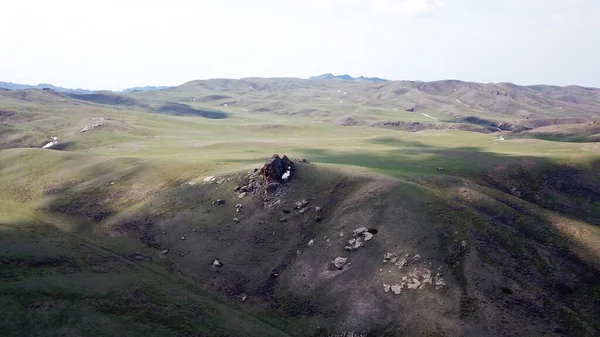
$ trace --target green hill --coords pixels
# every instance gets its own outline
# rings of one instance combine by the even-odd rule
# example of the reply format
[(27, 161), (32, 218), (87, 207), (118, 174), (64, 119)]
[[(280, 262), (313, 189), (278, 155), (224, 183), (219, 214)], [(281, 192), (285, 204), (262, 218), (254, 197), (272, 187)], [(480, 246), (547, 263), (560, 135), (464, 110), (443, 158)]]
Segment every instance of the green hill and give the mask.
[[(486, 84), (456, 81), (418, 82), (372, 82), (335, 79), (251, 78), (195, 81), (164, 90), (122, 93), (75, 94), (33, 89), (0, 92), (0, 292), (0, 335), (300, 336), (389, 335), (429, 336), (536, 335), (594, 336), (600, 333), (600, 222), (600, 162), (597, 125), (600, 90), (591, 88)], [(299, 160), (293, 163), (292, 178), (275, 192), (267, 193), (260, 167), (275, 153)], [(55, 136), (58, 144), (41, 149)]]

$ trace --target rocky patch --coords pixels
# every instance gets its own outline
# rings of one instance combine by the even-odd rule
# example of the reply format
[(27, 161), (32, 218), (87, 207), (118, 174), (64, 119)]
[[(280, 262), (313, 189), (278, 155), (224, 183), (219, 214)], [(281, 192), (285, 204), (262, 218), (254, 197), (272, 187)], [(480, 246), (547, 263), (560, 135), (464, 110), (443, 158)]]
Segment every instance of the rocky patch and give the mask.
[(347, 265), (348, 259), (344, 257), (336, 257), (332, 262), (335, 268), (341, 270)]
[(346, 251), (353, 251), (357, 250), (364, 245), (364, 242), (369, 241), (373, 238), (373, 231), (371, 231), (365, 227), (361, 227), (353, 231), (353, 238), (348, 241), (348, 245), (344, 247)]
[(383, 283), (384, 292), (391, 292), (397, 295), (402, 293), (402, 289), (409, 290), (417, 290), (429, 287), (438, 290), (444, 289), (447, 285), (442, 276), (442, 268), (439, 266), (434, 275), (431, 268), (431, 264), (427, 264), (421, 261), (421, 256), (418, 254), (413, 255), (408, 253), (401, 254), (395, 253), (386, 253), (383, 258), (383, 263), (394, 266), (380, 269), (380, 273), (382, 273), (382, 278), (389, 281)]
[(88, 132), (101, 127), (104, 126), (105, 121), (106, 119), (102, 117), (100, 117), (96, 119), (99, 121), (97, 122), (89, 124), (88, 124), (82, 128), (79, 132), (80, 133)]
[(363, 123), (359, 121), (352, 117), (347, 116), (339, 119), (333, 122), (333, 124), (340, 126), (356, 126), (361, 124)]

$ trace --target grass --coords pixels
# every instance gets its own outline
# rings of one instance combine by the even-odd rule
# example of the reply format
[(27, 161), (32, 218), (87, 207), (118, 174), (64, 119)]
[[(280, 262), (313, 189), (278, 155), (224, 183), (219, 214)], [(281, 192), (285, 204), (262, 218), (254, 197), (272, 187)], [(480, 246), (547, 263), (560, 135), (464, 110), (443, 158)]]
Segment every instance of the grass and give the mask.
[[(546, 263), (547, 254), (554, 257), (554, 247), (568, 246), (581, 261), (576, 266), (598, 262), (598, 230), (592, 220), (599, 207), (594, 195), (568, 194), (563, 186), (550, 184), (557, 164), (577, 168), (578, 178), (592, 190), (597, 186), (593, 176), (600, 152), (598, 144), (521, 138), (509, 134), (499, 143), (496, 135), (450, 130), (401, 131), (367, 126), (372, 122), (394, 120), (428, 123), (453, 123), (447, 110), (497, 120), (507, 117), (497, 112), (464, 110), (462, 106), (450, 108), (454, 97), (438, 98), (435, 106), (427, 95), (415, 92), (416, 98), (381, 96), (351, 91), (351, 87), (285, 88), (275, 94), (243, 86), (223, 89), (230, 98), (203, 100), (216, 91), (193, 83), (172, 90), (131, 94), (136, 104), (112, 105), (72, 100), (33, 91), (26, 100), (0, 95), (0, 110), (17, 111), (17, 116), (0, 126), (0, 286), (1, 335), (40, 335), (56, 333), (75, 335), (254, 335), (258, 336), (301, 335), (335, 329), (348, 317), (358, 317), (352, 290), (369, 295), (363, 304), (379, 308), (382, 322), (404, 304), (378, 298), (381, 286), (373, 275), (379, 266), (370, 264), (391, 249), (419, 252), (441, 266), (452, 268), (448, 280), (459, 297), (451, 291), (439, 302), (425, 300), (416, 304), (447, 316), (456, 308), (447, 303), (461, 303), (471, 314), (475, 301), (467, 295), (480, 283), (471, 276), (478, 273), (461, 243), (474, 248), (481, 241), (492, 246), (479, 249), (487, 267), (505, 270), (495, 252), (504, 249), (508, 260), (531, 261), (531, 269), (544, 278), (554, 277), (556, 266)], [(286, 201), (288, 207), (299, 196), (310, 198), (312, 205), (324, 205), (321, 224), (290, 211), (291, 222), (279, 224), (280, 213), (265, 211), (261, 200), (245, 199), (240, 226), (232, 225), (232, 207), (214, 208), (210, 201), (223, 197), (230, 199), (241, 170), (258, 167), (275, 152), (319, 164), (300, 169), (303, 184)], [(260, 298), (258, 289), (273, 270), (309, 267), (317, 271), (334, 256), (345, 254), (339, 232), (350, 230), (362, 221), (377, 232), (372, 246), (351, 256), (364, 273), (338, 277), (346, 287), (341, 290), (314, 273), (315, 292), (295, 289), (299, 281), (287, 272), (277, 282), (271, 298)], [(348, 115), (368, 123), (362, 126), (340, 127), (331, 122)], [(62, 150), (41, 150), (40, 143), (56, 134), (63, 145)], [(213, 258), (243, 256), (225, 263), (236, 268), (209, 269)], [(78, 131), (99, 116), (107, 119), (103, 127), (83, 134)], [(517, 298), (523, 292), (504, 282), (493, 288)], [(407, 104), (424, 101), (430, 106), (413, 114), (403, 111)], [(203, 178), (212, 175), (231, 178), (222, 185), (203, 184)], [(255, 303), (239, 304), (239, 292), (253, 290)], [(315, 237), (320, 250), (307, 251), (305, 240)], [(524, 192), (519, 200), (509, 194), (514, 185)], [(136, 254), (152, 257), (150, 263), (132, 260)], [(220, 119), (184, 115), (209, 112)], [(159, 253), (164, 246), (172, 249), (169, 256)], [(266, 106), (270, 112), (250, 112)], [(323, 244), (323, 236), (333, 239), (331, 244)], [(175, 116), (168, 115), (170, 107), (176, 107)], [(439, 122), (426, 117), (422, 113), (438, 117)], [(345, 303), (333, 294), (349, 297)], [(374, 180), (382, 185), (367, 189)], [(21, 138), (23, 146), (11, 148)], [(225, 107), (223, 101), (238, 101)], [(299, 258), (295, 251), (306, 250)], [(190, 236), (181, 241), (182, 232)]]

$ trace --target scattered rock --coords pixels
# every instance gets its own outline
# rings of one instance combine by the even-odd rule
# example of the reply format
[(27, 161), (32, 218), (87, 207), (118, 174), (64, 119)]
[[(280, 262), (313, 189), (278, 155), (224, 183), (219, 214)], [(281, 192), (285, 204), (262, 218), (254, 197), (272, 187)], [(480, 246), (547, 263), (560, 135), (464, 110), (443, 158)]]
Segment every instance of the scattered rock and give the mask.
[(353, 236), (355, 236), (355, 237), (363, 233), (368, 231), (369, 230), (365, 227), (361, 227), (353, 231)]
[(384, 290), (386, 293), (389, 292), (390, 288), (390, 285), (384, 284), (383, 283)]
[(393, 258), (394, 254), (388, 252), (384, 254), (384, 260), (389, 260)]
[(364, 242), (371, 240), (373, 238), (373, 234), (365, 227), (360, 227), (353, 231), (353, 234), (354, 238), (348, 241), (348, 245), (345, 248), (345, 250), (350, 251), (356, 250), (362, 246)]
[(312, 238), (308, 243), (308, 247), (312, 247), (314, 245), (314, 241)]
[(434, 282), (435, 287), (436, 285), (436, 289), (440, 289), (446, 286), (446, 284), (444, 280), (442, 278), (442, 274), (439, 272), (438, 272), (435, 277)]
[(396, 284), (395, 284), (391, 286), (391, 289), (394, 294), (399, 294), (401, 293), (402, 285)]
[(221, 267), (222, 265), (222, 263), (217, 259), (216, 258), (213, 262), (213, 266), (217, 267)]
[(217, 184), (221, 184), (225, 182), (225, 179), (221, 179), (216, 182)]
[(54, 136), (51, 136), (51, 141), (46, 141), (42, 144), (42, 148), (44, 149), (49, 148), (57, 144), (58, 144), (58, 137)]
[(283, 217), (278, 220), (280, 222), (285, 222), (289, 220), (285, 217)]
[(363, 242), (362, 241), (360, 238), (354, 238), (350, 240), (349, 239), (348, 244), (345, 248), (345, 250), (350, 251), (356, 250), (361, 247)]
[(162, 253), (165, 255), (169, 253), (169, 249), (167, 248), (166, 248), (162, 250)]
[(213, 204), (219, 206), (224, 205), (226, 202), (226, 200), (220, 199), (215, 200), (217, 201), (213, 201)]
[(182, 257), (183, 257), (189, 253), (190, 251), (191, 250), (187, 250), (179, 255)]
[(404, 266), (408, 266), (409, 264), (409, 260), (405, 258), (402, 258), (400, 261), (395, 263), (395, 265), (399, 267), (400, 271)]
[(90, 131), (103, 126), (104, 124), (104, 122), (98, 122), (100, 123), (89, 124), (83, 127), (79, 132), (79, 133), (83, 133), (89, 131)]
[(415, 108), (413, 107), (410, 107), (403, 109), (407, 112), (414, 112), (415, 110)]
[(422, 257), (418, 254), (417, 254), (412, 258), (416, 261), (419, 261), (421, 258)]
[(240, 221), (239, 218), (235, 217), (237, 218), (233, 218), (233, 222), (236, 223), (238, 223)]
[(444, 168), (442, 167), (438, 167), (438, 171), (444, 171)]
[(186, 236), (181, 236), (181, 240), (185, 240)]
[(407, 288), (410, 289), (417, 289), (421, 284), (421, 283), (416, 277), (412, 277), (408, 280), (407, 284)]
[(341, 270), (347, 262), (347, 258), (342, 257), (338, 257), (333, 261), (332, 262), (336, 268)]
[(247, 295), (243, 294), (241, 298), (241, 301), (244, 302), (247, 300)]
[(315, 222), (319, 222), (322, 221), (322, 217), (320, 216), (316, 216), (315, 218)]
[(303, 252), (301, 250), (297, 250), (296, 253), (298, 255), (299, 255)]
[(307, 163), (308, 165), (309, 161), (307, 159), (303, 158), (295, 160), (300, 163)]
[(245, 197), (247, 193), (246, 192), (243, 192), (239, 193), (238, 197), (241, 199), (241, 198)]
[(520, 198), (521, 196), (521, 192), (515, 187), (511, 187), (510, 192), (513, 195)]
[(313, 209), (315, 209), (315, 212), (319, 212), (323, 209), (322, 208), (317, 206)]
[(301, 209), (308, 205), (308, 201), (304, 199), (295, 203), (295, 207), (293, 208), (297, 209)]

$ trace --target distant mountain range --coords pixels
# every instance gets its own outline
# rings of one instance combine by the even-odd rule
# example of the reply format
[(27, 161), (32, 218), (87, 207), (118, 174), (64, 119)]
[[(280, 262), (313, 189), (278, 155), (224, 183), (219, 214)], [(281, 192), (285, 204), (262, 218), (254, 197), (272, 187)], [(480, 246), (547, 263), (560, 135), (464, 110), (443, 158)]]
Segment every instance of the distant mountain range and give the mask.
[[(66, 88), (55, 86), (51, 84), (43, 83), (37, 85), (17, 84), (18, 83), (4, 82), (0, 81), (0, 88), (11, 90), (34, 89), (51, 89), (60, 92), (72, 93), (83, 94), (91, 94), (97, 92), (93, 90), (80, 89), (82, 88), (74, 89)], [(121, 92), (148, 91), (152, 91), (165, 89), (170, 88), (167, 86), (146, 86), (142, 87), (137, 87), (129, 88), (121, 90)]]
[[(0, 89), (16, 90), (31, 89), (50, 89), (59, 92), (82, 94), (92, 94), (101, 91), (112, 91), (110, 90), (89, 90), (80, 88), (74, 89), (55, 86), (47, 83), (42, 83), (35, 85), (22, 84), (0, 81)], [(347, 74), (341, 75), (334, 75), (330, 73), (311, 77), (308, 80), (327, 80), (338, 79), (352, 81), (384, 82), (388, 82), (389, 80), (376, 77), (365, 77), (361, 76), (355, 78)], [(171, 88), (168, 86), (143, 86), (141, 87), (137, 87), (127, 88), (120, 91), (113, 91), (116, 92), (125, 92), (148, 91), (156, 91)]]
[(386, 82), (389, 80), (376, 77), (364, 77), (362, 76), (355, 78), (347, 74), (343, 75), (334, 75), (330, 73), (326, 74), (323, 74), (318, 76), (314, 76), (309, 78), (311, 80), (329, 80), (333, 79), (352, 80), (359, 80), (375, 82)]

